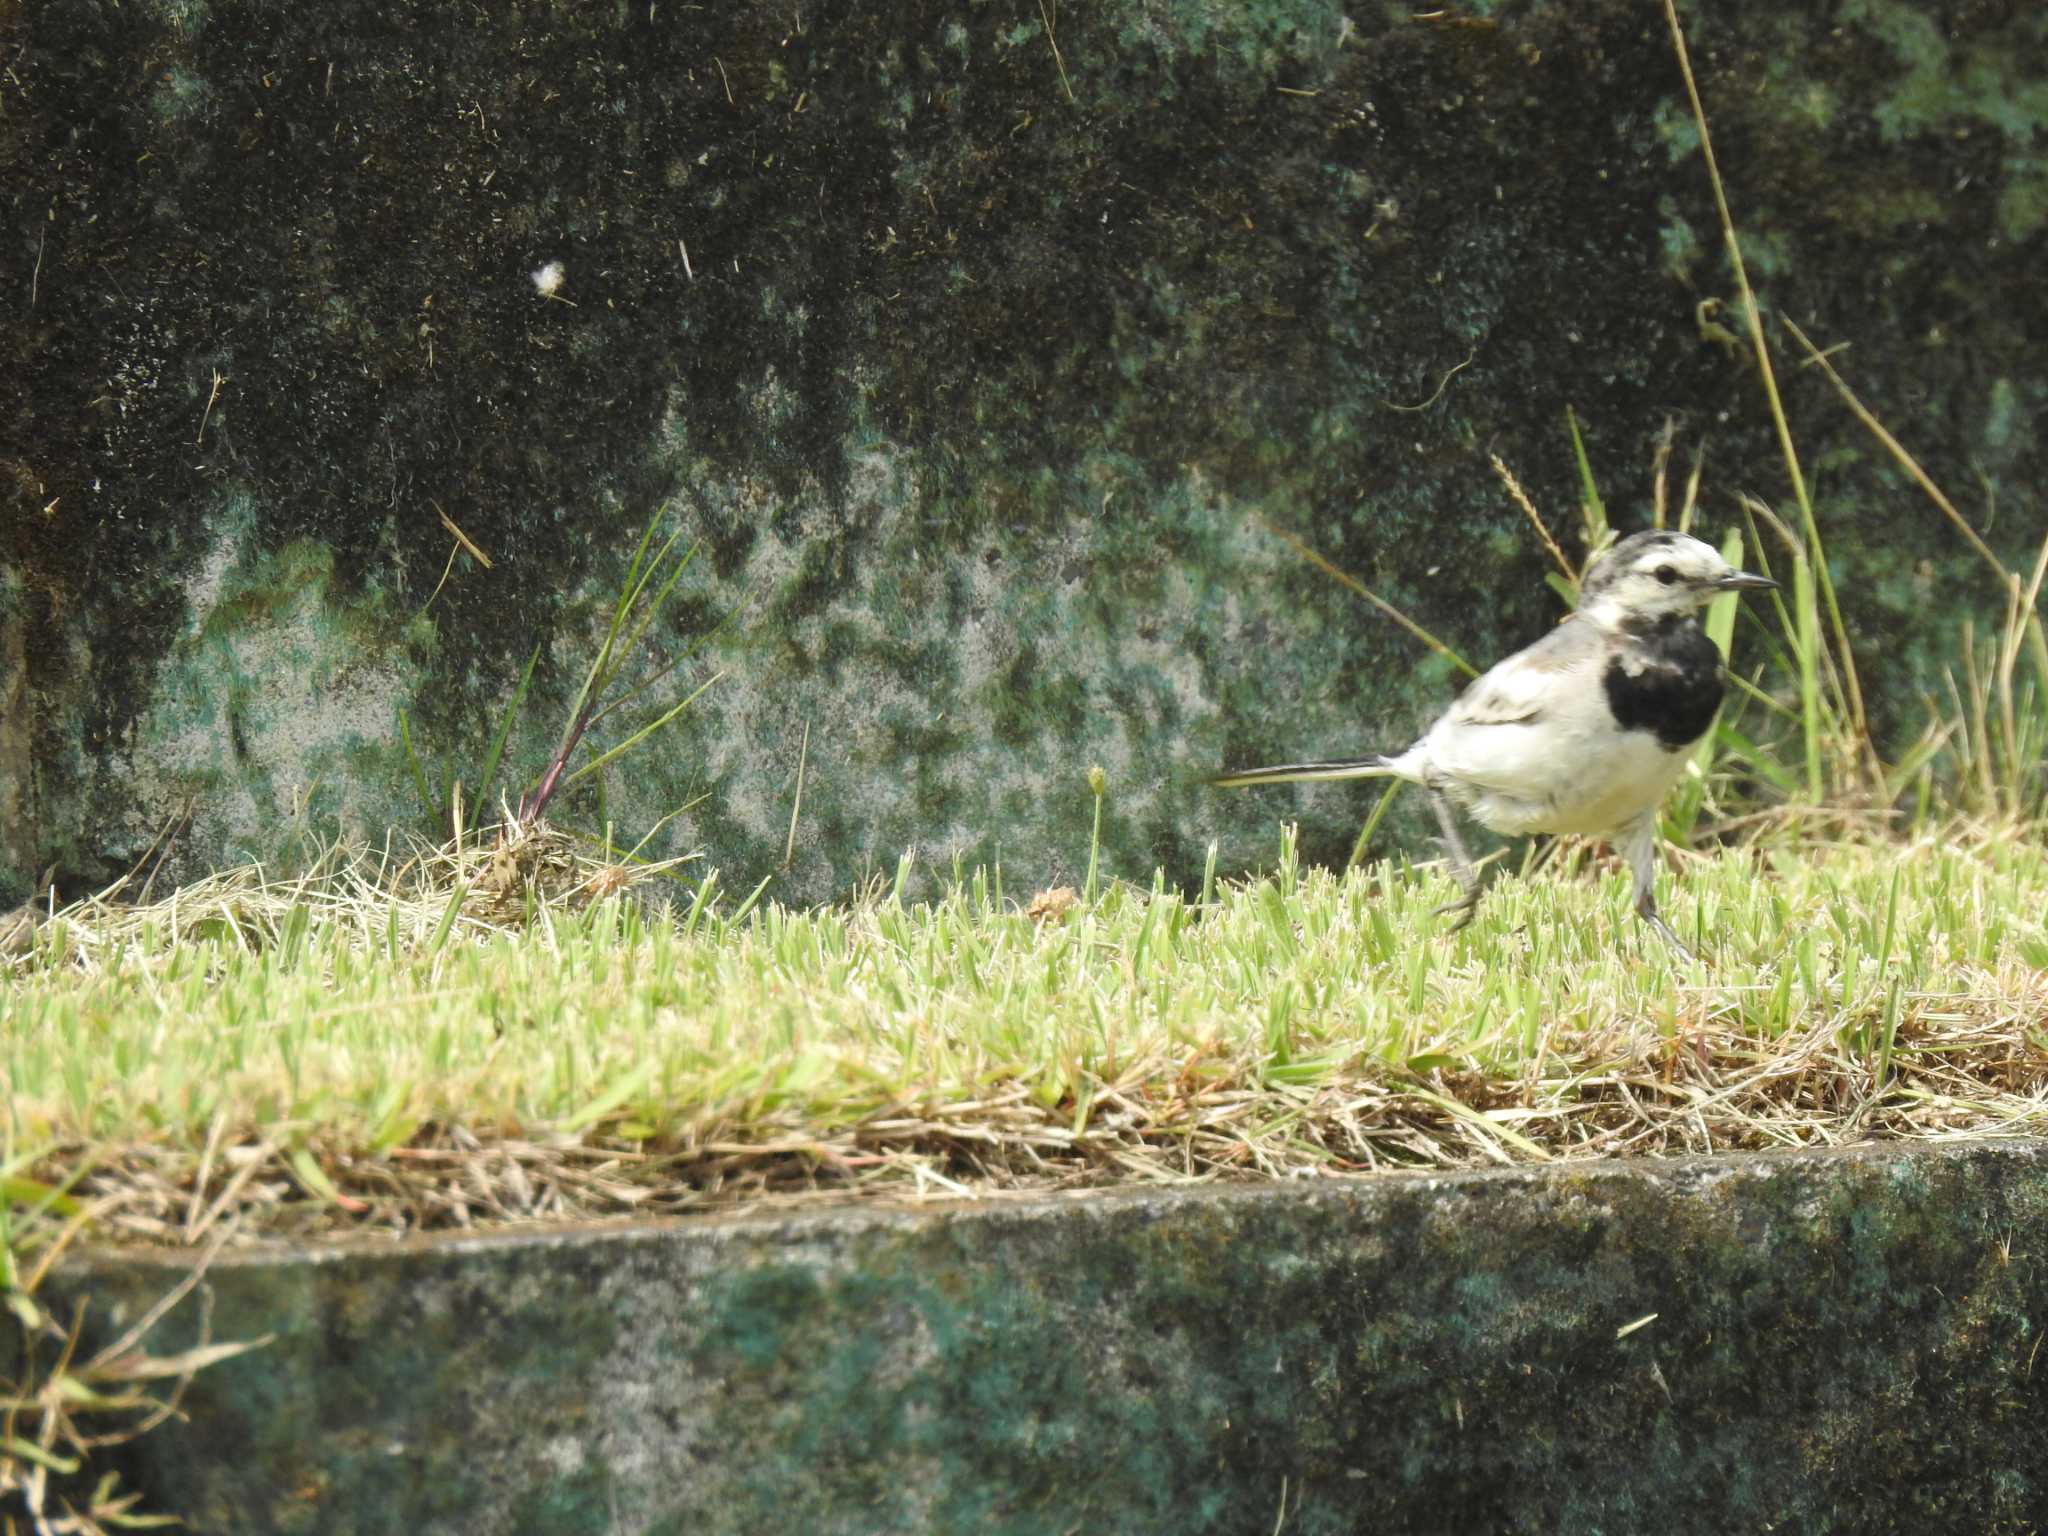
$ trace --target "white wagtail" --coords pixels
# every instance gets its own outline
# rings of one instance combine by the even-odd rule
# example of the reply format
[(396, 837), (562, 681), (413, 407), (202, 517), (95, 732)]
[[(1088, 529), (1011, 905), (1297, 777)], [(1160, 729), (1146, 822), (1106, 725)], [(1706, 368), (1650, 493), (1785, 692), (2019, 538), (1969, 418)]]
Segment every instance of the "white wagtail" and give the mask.
[(1428, 795), (1463, 895), (1438, 911), (1460, 913), (1453, 932), (1469, 921), (1480, 895), (1479, 879), (1457, 829), (1453, 801), (1484, 825), (1502, 834), (1572, 833), (1609, 838), (1629, 861), (1637, 915), (1683, 955), (1686, 947), (1657, 913), (1654, 892), (1658, 806), (1713, 721), (1725, 688), (1721, 656), (1698, 622), (1698, 611), (1720, 592), (1773, 588), (1774, 581), (1733, 568), (1709, 545), (1684, 534), (1649, 530), (1618, 541), (1586, 574), (1577, 611), (1542, 639), (1505, 659), (1474, 681), (1415, 744), (1399, 756), (1279, 765), (1228, 773), (1210, 781), (1222, 787), (1391, 776), (1419, 785)]

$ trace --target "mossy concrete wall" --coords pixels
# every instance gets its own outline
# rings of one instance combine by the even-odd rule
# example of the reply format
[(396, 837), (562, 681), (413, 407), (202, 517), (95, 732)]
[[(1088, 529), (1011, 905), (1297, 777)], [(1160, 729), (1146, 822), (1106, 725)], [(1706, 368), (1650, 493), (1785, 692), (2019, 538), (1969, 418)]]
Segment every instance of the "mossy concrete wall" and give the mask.
[[(183, 1399), (188, 1416), (139, 1441), (122, 1466), (153, 1501), (212, 1533), (590, 1533), (926, 1532), (1423, 1533), (2024, 1532), (2048, 1520), (2048, 1174), (2048, 1146), (1997, 1143), (1600, 1165), (1247, 1189), (1121, 1194), (922, 1212), (868, 1210), (221, 1257), (208, 1278), (214, 1339), (276, 1334), (274, 1344), (203, 1373)], [(106, 1337), (170, 1285), (182, 1262), (141, 1253), (68, 1263), (58, 1292), (92, 1296), (91, 1333)], [(194, 1301), (164, 1323), (164, 1349), (198, 1338)]]
[[(1737, 488), (1780, 500), (1786, 487), (1752, 368), (1699, 308), (1734, 291), (1660, 10), (1642, 0), (1538, 0), (1438, 9), (1374, 0), (1115, 0), (1085, 5), (908, 0), (434, 6), (375, 0), (13, 0), (0, 25), (0, 902), (53, 864), (65, 895), (112, 877), (182, 815), (169, 875), (248, 855), (286, 862), (311, 838), (427, 826), (452, 777), (470, 781), (528, 654), (542, 659), (510, 761), (530, 777), (556, 736), (632, 540), (661, 505), (704, 552), (657, 652), (691, 655), (652, 701), (724, 674), (678, 732), (569, 808), (630, 838), (704, 790), (652, 849), (702, 848), (740, 884), (780, 866), (806, 730), (810, 765), (785, 899), (832, 897), (914, 851), (927, 867), (1002, 859), (1018, 887), (1066, 877), (1086, 858), (1088, 763), (1108, 768), (1107, 869), (1189, 879), (1216, 838), (1228, 871), (1271, 858), (1277, 820), (1300, 813), (1310, 856), (1342, 856), (1362, 807), (1340, 788), (1221, 799), (1190, 781), (1226, 762), (1401, 743), (1454, 686), (1447, 666), (1262, 531), (1260, 517), (1300, 535), (1478, 659), (1528, 641), (1556, 617), (1537, 546), (1486, 464), (1499, 451), (1565, 531), (1578, 495), (1563, 417), (1574, 406), (1619, 523), (1644, 519), (1652, 438), (1669, 416), (1706, 465), (1707, 522), (1726, 526)], [(1740, 2), (1683, 8), (1763, 302), (1833, 346), (1870, 400), (2016, 564), (2042, 534), (2048, 18), (2038, 6)], [(1888, 714), (1915, 729), (1966, 611), (1998, 606), (1973, 559), (1812, 375), (1786, 374), (1857, 640)], [(424, 801), (399, 743), (402, 709), (424, 762)], [(460, 559), (444, 513), (494, 564)]]

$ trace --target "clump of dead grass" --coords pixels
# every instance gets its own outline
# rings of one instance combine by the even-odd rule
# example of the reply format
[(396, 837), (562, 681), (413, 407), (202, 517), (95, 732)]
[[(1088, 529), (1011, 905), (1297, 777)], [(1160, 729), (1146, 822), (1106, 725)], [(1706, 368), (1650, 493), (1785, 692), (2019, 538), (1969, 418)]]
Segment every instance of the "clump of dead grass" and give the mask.
[(121, 955), (185, 941), (225, 939), (244, 950), (292, 955), (308, 933), (347, 934), (355, 942), (396, 952), (452, 939), (520, 931), (541, 912), (578, 909), (668, 877), (698, 855), (649, 860), (625, 856), (542, 821), (508, 821), (436, 846), (413, 841), (402, 857), (388, 845), (375, 851), (338, 842), (321, 848), (303, 868), (285, 874), (255, 863), (223, 869), (156, 898), (125, 899), (134, 875), (61, 910), (27, 903), (0, 918), (0, 966), (11, 960), (22, 971), (69, 959), (88, 968), (114, 963)]
[[(182, 1522), (142, 1511), (140, 1493), (123, 1488), (118, 1472), (98, 1470), (107, 1451), (141, 1437), (180, 1413), (184, 1395), (196, 1373), (271, 1341), (269, 1337), (217, 1343), (210, 1334), (211, 1294), (201, 1283), (228, 1235), (224, 1232), (201, 1251), (185, 1275), (127, 1327), (94, 1350), (82, 1347), (89, 1303), (80, 1299), (67, 1320), (50, 1313), (38, 1293), (56, 1260), (104, 1208), (121, 1203), (120, 1194), (104, 1196), (99, 1209), (81, 1205), (62, 1191), (15, 1174), (20, 1158), (0, 1159), (0, 1295), (15, 1327), (0, 1367), (0, 1505), (13, 1511), (3, 1522), (8, 1533), (24, 1528), (38, 1536), (107, 1536), (114, 1531), (161, 1528)], [(197, 1289), (200, 1314), (197, 1342), (183, 1350), (161, 1355), (150, 1348), (152, 1332)], [(53, 1221), (20, 1234), (13, 1214), (18, 1206)]]

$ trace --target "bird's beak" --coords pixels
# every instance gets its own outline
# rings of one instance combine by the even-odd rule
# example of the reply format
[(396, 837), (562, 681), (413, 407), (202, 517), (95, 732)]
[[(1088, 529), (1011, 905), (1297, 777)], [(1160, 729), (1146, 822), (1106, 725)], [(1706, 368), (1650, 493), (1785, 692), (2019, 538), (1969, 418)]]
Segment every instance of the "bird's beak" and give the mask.
[(1741, 571), (1732, 571), (1717, 580), (1714, 584), (1717, 591), (1773, 590), (1779, 586), (1773, 579), (1759, 575)]

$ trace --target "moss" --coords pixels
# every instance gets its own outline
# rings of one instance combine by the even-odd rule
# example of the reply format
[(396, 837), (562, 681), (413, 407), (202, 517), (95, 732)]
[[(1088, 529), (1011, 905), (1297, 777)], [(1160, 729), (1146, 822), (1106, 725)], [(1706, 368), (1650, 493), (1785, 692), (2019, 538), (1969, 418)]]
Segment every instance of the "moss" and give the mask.
[(2005, 239), (2026, 240), (2048, 223), (2048, 84), (2029, 63), (2048, 42), (2048, 21), (2033, 13), (2015, 21), (2013, 38), (1989, 45), (1973, 40), (1954, 42), (1927, 14), (1894, 0), (1857, 0), (1843, 8), (1843, 19), (1864, 29), (1887, 49), (1899, 71), (1874, 115), (1883, 135), (1894, 142), (1941, 132), (1967, 138), (1973, 130), (1988, 129), (2001, 139), (1999, 217)]

